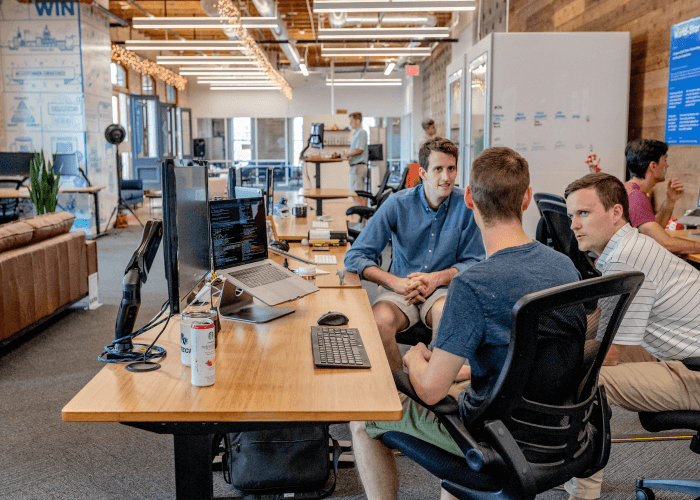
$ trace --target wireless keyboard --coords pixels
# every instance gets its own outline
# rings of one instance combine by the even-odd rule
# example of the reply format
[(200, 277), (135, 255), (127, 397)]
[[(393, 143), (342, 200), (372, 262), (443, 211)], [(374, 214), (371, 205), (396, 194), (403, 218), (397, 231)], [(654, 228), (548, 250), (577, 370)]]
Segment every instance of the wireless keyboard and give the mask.
[(325, 229), (329, 228), (329, 226), (328, 222), (320, 221), (313, 221), (312, 224), (312, 228), (317, 229)]
[(311, 339), (313, 351), (314, 363), (317, 367), (348, 368), (370, 368), (371, 365), (357, 328), (342, 328), (322, 326), (311, 326)]
[(337, 263), (336, 255), (317, 254), (315, 256), (315, 264), (318, 265), (336, 265)]

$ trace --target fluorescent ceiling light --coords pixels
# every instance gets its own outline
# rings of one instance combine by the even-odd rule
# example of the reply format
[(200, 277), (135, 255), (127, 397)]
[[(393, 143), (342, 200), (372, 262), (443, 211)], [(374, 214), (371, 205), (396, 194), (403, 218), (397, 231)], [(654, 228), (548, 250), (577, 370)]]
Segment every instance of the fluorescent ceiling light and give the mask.
[(225, 81), (221, 81), (214, 80), (210, 81), (202, 81), (197, 83), (208, 84), (212, 85), (234, 87), (247, 86), (257, 86), (264, 87), (275, 86), (279, 86), (274, 82), (246, 81), (235, 82)]
[(384, 72), (385, 75), (389, 75), (393, 70), (395, 68), (396, 64), (395, 62), (391, 62), (387, 67)]
[(263, 68), (256, 67), (234, 68), (222, 67), (218, 66), (206, 67), (190, 67), (184, 66), (179, 69), (179, 72), (188, 71), (200, 71), (223, 72), (235, 73), (240, 72), (255, 72), (266, 73), (267, 71)]
[(375, 79), (369, 78), (354, 78), (356, 79), (348, 78), (345, 79), (341, 78), (335, 78), (332, 80), (328, 77), (326, 77), (326, 82), (332, 82), (330, 81), (337, 82), (384, 82), (401, 83), (401, 78), (379, 78)]
[[(238, 25), (227, 22), (232, 18), (220, 17), (210, 17), (139, 17), (132, 19), (132, 24), (135, 29), (218, 29), (224, 27), (230, 27)], [(274, 28), (278, 27), (278, 19), (275, 17), (245, 17), (240, 19), (242, 28)]]
[[(429, 20), (428, 15), (407, 15), (403, 16), (399, 15), (395, 15), (388, 19), (382, 19), (382, 25), (390, 22), (393, 24), (409, 24), (413, 23), (426, 24)], [(376, 15), (370, 16), (354, 15), (347, 15), (346, 25), (351, 26), (358, 23), (365, 24), (375, 24), (379, 21)]]
[(448, 38), (450, 29), (446, 27), (429, 28), (423, 27), (416, 27), (414, 28), (356, 28), (326, 29), (322, 28), (318, 30), (318, 39), (355, 39), (362, 38), (377, 39), (400, 38)]
[(157, 56), (156, 62), (161, 65), (182, 65), (186, 64), (191, 65), (231, 64), (236, 65), (242, 65), (259, 64), (258, 62), (251, 59), (247, 56)]
[(301, 63), (299, 64), (301, 72), (305, 76), (309, 76), (309, 72), (307, 67), (305, 63)]
[(129, 40), (125, 42), (125, 48), (129, 50), (214, 50), (218, 51), (225, 50), (244, 50), (244, 47), (240, 41), (220, 40), (200, 41), (184, 40), (186, 41), (176, 40), (165, 40), (161, 41), (147, 40)]
[(341, 81), (335, 80), (334, 81), (326, 80), (326, 85), (329, 86), (401, 86), (401, 80), (366, 80), (368, 79), (362, 80), (356, 79), (358, 80), (345, 80)]
[(430, 56), (432, 48), (428, 47), (408, 47), (386, 48), (338, 48), (322, 46), (322, 57), (399, 57), (406, 56), (425, 57)]
[(228, 72), (224, 73), (220, 72), (202, 71), (187, 71), (178, 73), (183, 76), (211, 76), (215, 77), (226, 76), (258, 76), (262, 74), (264, 75), (267, 73), (255, 72)]
[(256, 80), (265, 81), (270, 78), (266, 75), (249, 75), (241, 76), (237, 75), (233, 76), (229, 75), (217, 75), (215, 76), (198, 76), (197, 79), (199, 81), (210, 80), (214, 79), (219, 80), (226, 80), (230, 81), (241, 80)]
[(278, 86), (272, 87), (244, 87), (214, 86), (210, 86), (210, 90), (230, 90), (228, 91), (235, 90), (278, 90), (282, 88)]
[(476, 6), (476, 0), (428, 0), (418, 1), (410, 0), (378, 1), (353, 1), (331, 0), (314, 0), (313, 9), (314, 13), (331, 12), (440, 12), (454, 11), (475, 10)]

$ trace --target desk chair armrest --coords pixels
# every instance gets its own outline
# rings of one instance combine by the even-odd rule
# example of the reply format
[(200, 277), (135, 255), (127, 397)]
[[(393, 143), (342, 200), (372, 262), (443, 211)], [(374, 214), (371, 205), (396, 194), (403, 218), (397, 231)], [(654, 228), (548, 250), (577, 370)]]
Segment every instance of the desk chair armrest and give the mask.
[(688, 370), (699, 372), (700, 372), (700, 357), (688, 357), (690, 358), (686, 358), (682, 361), (685, 366)]
[(371, 193), (366, 191), (360, 190), (355, 191), (356, 195), (364, 197), (374, 200), (374, 195)]
[(376, 212), (376, 208), (370, 207), (355, 206), (347, 209), (346, 215), (359, 215), (361, 219), (369, 219)]
[(434, 405), (428, 405), (419, 398), (412, 385), (408, 374), (399, 370), (393, 370), (392, 374), (398, 390), (405, 394), (417, 403), (431, 411), (435, 414), (465, 455), (467, 463), (471, 469), (477, 472), (483, 468), (494, 464), (505, 465), (502, 459), (488, 445), (480, 444), (474, 439), (464, 425), (460, 417), (458, 403), (453, 397), (448, 396)]

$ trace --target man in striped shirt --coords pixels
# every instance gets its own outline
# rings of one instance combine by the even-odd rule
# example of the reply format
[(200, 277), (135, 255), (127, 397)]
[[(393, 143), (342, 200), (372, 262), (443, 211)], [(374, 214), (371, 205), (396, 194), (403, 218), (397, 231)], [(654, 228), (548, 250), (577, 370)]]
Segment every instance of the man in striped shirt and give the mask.
[[(597, 173), (588, 175), (570, 184), (565, 191), (567, 209), (580, 250), (593, 252), (599, 256), (595, 267), (605, 275), (628, 271), (639, 271), (645, 273), (645, 281), (623, 319), (600, 373), (599, 383), (604, 384), (609, 402), (631, 411), (700, 410), (700, 373), (688, 370), (681, 361), (687, 357), (700, 356), (700, 272), (683, 260), (675, 256), (652, 238), (644, 235), (630, 225), (628, 196), (625, 187), (620, 180), (608, 174)], [(572, 480), (565, 485), (573, 500), (580, 498), (591, 499), (600, 497), (602, 471), (588, 478)], [(618, 359), (626, 350), (638, 345), (644, 347), (659, 362), (619, 363)]]

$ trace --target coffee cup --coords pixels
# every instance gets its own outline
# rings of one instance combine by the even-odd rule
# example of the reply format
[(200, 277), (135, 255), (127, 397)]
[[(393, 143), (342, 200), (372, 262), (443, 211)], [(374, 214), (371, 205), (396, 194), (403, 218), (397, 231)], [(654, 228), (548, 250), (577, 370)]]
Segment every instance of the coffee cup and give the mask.
[(306, 218), (307, 216), (307, 204), (303, 203), (305, 204), (297, 204), (292, 207), (292, 215), (298, 218)]

